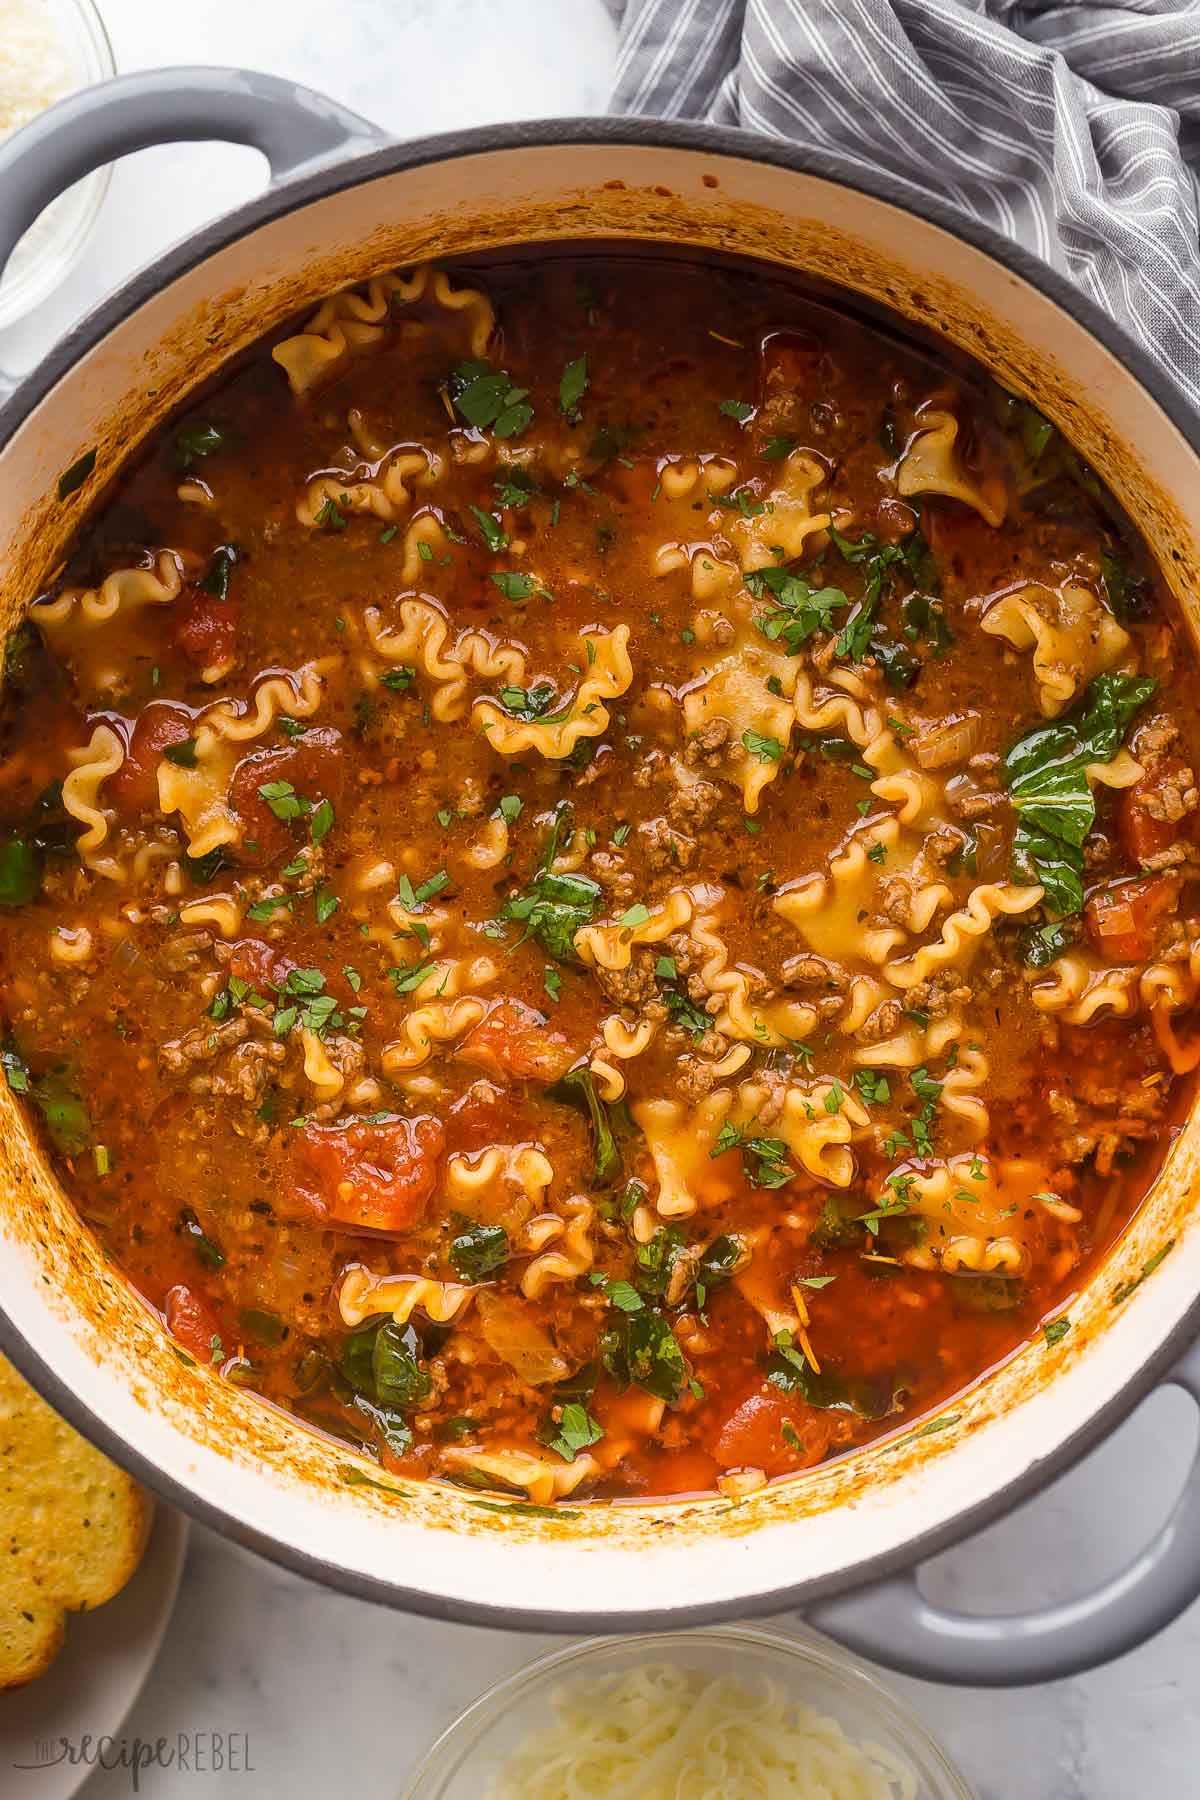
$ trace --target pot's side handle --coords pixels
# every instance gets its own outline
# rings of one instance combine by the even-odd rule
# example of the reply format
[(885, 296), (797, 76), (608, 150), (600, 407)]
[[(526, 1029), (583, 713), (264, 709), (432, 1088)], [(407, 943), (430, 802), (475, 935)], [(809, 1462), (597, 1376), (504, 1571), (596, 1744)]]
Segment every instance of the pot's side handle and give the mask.
[(0, 146), (0, 274), (21, 235), (60, 193), (99, 166), (148, 146), (177, 141), (227, 141), (255, 147), (267, 157), (273, 181), (384, 140), (381, 132), (362, 118), (312, 90), (265, 73), (215, 67), (190, 67), (131, 73), (81, 90), (44, 111)]
[[(1091, 1592), (1061, 1605), (1010, 1616), (974, 1616), (932, 1606), (919, 1592), (915, 1570), (806, 1610), (808, 1619), (846, 1646), (894, 1669), (916, 1677), (950, 1684), (991, 1687), (1019, 1686), (1058, 1679), (1090, 1669), (1137, 1647), (1173, 1621), (1200, 1593), (1200, 1456), (1196, 1457), (1173, 1513), (1154, 1539), (1122, 1570)], [(1192, 1346), (1166, 1379), (1186, 1390), (1200, 1407), (1200, 1342)]]

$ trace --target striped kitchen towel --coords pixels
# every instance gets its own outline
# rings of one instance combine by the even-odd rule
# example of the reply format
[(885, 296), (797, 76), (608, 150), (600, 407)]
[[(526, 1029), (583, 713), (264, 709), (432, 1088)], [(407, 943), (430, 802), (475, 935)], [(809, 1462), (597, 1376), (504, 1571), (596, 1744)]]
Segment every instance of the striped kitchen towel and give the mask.
[(1171, 373), (1200, 411), (1200, 0), (821, 0), (606, 0), (622, 27), (612, 110), (738, 126), (838, 153), (861, 168), (883, 168), (919, 196), (931, 193), (1016, 241), (1073, 279)]

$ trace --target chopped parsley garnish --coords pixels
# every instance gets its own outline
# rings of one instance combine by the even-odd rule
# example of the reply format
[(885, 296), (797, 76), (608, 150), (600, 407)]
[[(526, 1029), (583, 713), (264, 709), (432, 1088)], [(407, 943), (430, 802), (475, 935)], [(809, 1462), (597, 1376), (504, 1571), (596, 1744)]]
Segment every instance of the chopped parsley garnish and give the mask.
[(473, 504), (469, 508), (477, 522), (489, 550), (494, 554), (499, 554), (508, 547), (509, 537), (493, 514)]
[(540, 1443), (553, 1450), (567, 1462), (572, 1462), (576, 1455), (603, 1437), (603, 1430), (581, 1402), (569, 1402), (561, 1407), (561, 1416), (556, 1423), (551, 1415), (538, 1426), (535, 1435)]
[(397, 894), (402, 906), (407, 910), (414, 910), (427, 902), (449, 885), (450, 879), (448, 871), (442, 869), (415, 888), (407, 874), (401, 875), (397, 885)]
[[(712, 1028), (712, 1018), (685, 993), (677, 988), (663, 988), (662, 997), (672, 1025), (690, 1034), (697, 1043)], [(669, 960), (674, 969), (673, 959), (659, 959), (660, 964)]]
[(791, 574), (783, 567), (771, 567), (747, 573), (745, 585), (756, 598), (771, 597), (775, 602), (775, 610), (757, 620), (758, 627), (770, 641), (781, 641), (788, 654), (797, 655), (802, 647), (817, 631), (828, 632), (834, 630), (833, 611), (851, 604), (842, 588), (828, 586), (814, 590), (802, 576)]
[(765, 1189), (779, 1188), (794, 1179), (798, 1172), (789, 1162), (790, 1149), (785, 1140), (747, 1134), (746, 1128), (725, 1121), (709, 1154), (713, 1159), (733, 1148), (741, 1149), (744, 1173), (752, 1186)]
[(328, 799), (322, 799), (312, 813), (310, 825), (311, 842), (315, 845), (319, 845), (328, 833), (334, 822), (334, 811)]
[(865, 1104), (869, 1105), (886, 1104), (890, 1098), (890, 1085), (887, 1076), (869, 1068), (860, 1068), (855, 1071), (854, 1081)]
[[(538, 587), (533, 577), (526, 573), (514, 571), (491, 572), (490, 579), (500, 590), (506, 599), (517, 602), (527, 600)], [(547, 590), (539, 589), (542, 593)]]
[(495, 436), (504, 439), (519, 436), (533, 419), (533, 408), (527, 402), (528, 389), (516, 386), (506, 371), (495, 371), (487, 360), (473, 359), (462, 363), (455, 370), (448, 386), (450, 397), (460, 416), (477, 429), (491, 429)]
[(719, 404), (718, 410), (721, 414), (734, 420), (740, 424), (744, 424), (755, 415), (756, 409), (752, 403), (735, 399), (724, 399)]
[(381, 684), (390, 691), (403, 694), (416, 682), (417, 673), (414, 666), (401, 664), (384, 672), (379, 678)]
[(312, 811), (312, 804), (303, 796), (298, 794), (291, 782), (281, 779), (259, 785), (258, 792), (276, 818), (283, 822), (289, 822), (306, 815)]
[(514, 717), (527, 721), (532, 721), (547, 716), (556, 698), (555, 689), (548, 683), (542, 683), (530, 689), (525, 689), (515, 686), (506, 686), (500, 689), (497, 698), (506, 711)]
[(774, 737), (761, 734), (748, 728), (743, 734), (742, 741), (746, 749), (764, 763), (778, 762), (785, 753), (785, 745)]
[(427, 958), (414, 963), (394, 967), (389, 970), (389, 975), (397, 995), (401, 997), (417, 990), (436, 966), (434, 958)]

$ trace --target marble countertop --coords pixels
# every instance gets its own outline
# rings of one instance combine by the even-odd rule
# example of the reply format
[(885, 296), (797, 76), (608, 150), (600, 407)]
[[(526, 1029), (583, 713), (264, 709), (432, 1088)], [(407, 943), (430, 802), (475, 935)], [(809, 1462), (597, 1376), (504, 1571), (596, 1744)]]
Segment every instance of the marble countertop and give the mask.
[[(348, 1766), (362, 1800), (399, 1800), (407, 1773), (435, 1736), (483, 1689), (550, 1646), (552, 1640), (416, 1620), (335, 1595), (246, 1555), (197, 1527), (178, 1608), (157, 1666), (127, 1725), (144, 1739), (208, 1730), (247, 1734), (252, 1774), (159, 1773), (142, 1788), (156, 1800), (304, 1800), (345, 1791)], [(185, 62), (253, 65), (322, 89), (399, 136), (517, 117), (601, 111), (609, 89), (613, 32), (601, 0), (346, 0), (334, 10), (323, 0), (190, 0), (187, 6), (140, 0), (100, 0), (121, 70)], [(1101, 1671), (1052, 1686), (993, 1695), (892, 1679), (987, 1800), (1196, 1800), (1200, 1786), (1200, 1606), (1140, 1651)], [(1109, 1443), (1039, 1500), (930, 1566), (925, 1579), (931, 1595), (963, 1605), (1016, 1607), (1064, 1597), (1122, 1563), (1167, 1515), (1195, 1449), (1198, 1427), (1190, 1404), (1174, 1391), (1155, 1395)], [(118, 165), (97, 230), (80, 262), (33, 327), (19, 325), (0, 340), (0, 365), (18, 373), (97, 298), (176, 237), (253, 193), (263, 180), (263, 164), (252, 151), (221, 145), (190, 145), (146, 151)], [(126, 1773), (96, 1771), (84, 1790), (87, 1800), (123, 1800), (131, 1791)]]

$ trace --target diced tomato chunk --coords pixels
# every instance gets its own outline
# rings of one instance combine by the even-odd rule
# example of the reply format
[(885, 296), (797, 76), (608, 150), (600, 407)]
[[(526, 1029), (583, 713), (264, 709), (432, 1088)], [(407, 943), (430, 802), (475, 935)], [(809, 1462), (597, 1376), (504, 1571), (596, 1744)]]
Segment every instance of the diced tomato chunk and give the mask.
[(175, 606), (175, 642), (182, 654), (199, 669), (227, 666), (235, 656), (240, 610), (237, 603), (231, 596), (222, 601), (194, 586), (189, 585)]
[(576, 1051), (562, 1034), (549, 1029), (545, 1015), (515, 999), (504, 999), (494, 1004), (484, 1019), (464, 1040), (457, 1052), (458, 1058), (483, 1068), (493, 1075), (551, 1083), (559, 1079), (576, 1059)]
[(220, 1345), (220, 1332), (217, 1318), (209, 1303), (187, 1285), (174, 1285), (167, 1293), (164, 1304), (164, 1314), (168, 1330), (184, 1348), (201, 1363), (207, 1365), (213, 1361), (215, 1347)]
[(800, 331), (781, 331), (768, 336), (762, 343), (760, 370), (763, 401), (779, 395), (793, 395), (811, 385), (823, 349), (814, 335)]
[(329, 1126), (309, 1124), (301, 1129), (296, 1140), (301, 1159), (318, 1179), (322, 1209), (329, 1219), (348, 1228), (400, 1234), (420, 1221), (437, 1181), (437, 1162), (444, 1148), (444, 1131), (439, 1120), (425, 1114), (414, 1119), (396, 1118), (372, 1123), (358, 1122)]
[(235, 940), (231, 946), (227, 972), (264, 994), (270, 988), (284, 986), (289, 972), (298, 965), (276, 947), (259, 938), (250, 937)]
[(288, 811), (288, 795), (276, 796), (274, 808), (261, 789), (286, 781), (295, 795), (315, 806), (325, 798), (335, 807), (344, 783), (344, 760), (340, 732), (315, 727), (306, 731), (295, 743), (252, 752), (238, 763), (230, 784), (230, 806), (245, 823), (240, 853), (249, 861), (269, 861), (281, 855), (294, 840), (309, 813), (301, 812), (293, 819), (279, 817), (279, 811)]
[(1117, 815), (1117, 831), (1122, 846), (1131, 860), (1141, 863), (1165, 850), (1181, 836), (1190, 834), (1193, 815), (1177, 821), (1155, 818), (1147, 808), (1147, 801), (1152, 801), (1168, 787), (1175, 784), (1187, 766), (1180, 758), (1172, 757), (1163, 760), (1122, 794)]
[(1176, 908), (1179, 894), (1179, 881), (1161, 876), (1117, 881), (1097, 890), (1089, 896), (1084, 909), (1085, 928), (1094, 947), (1107, 958), (1125, 961), (1146, 960), (1155, 950), (1155, 926)]
[(129, 739), (124, 763), (104, 784), (104, 799), (121, 813), (132, 817), (155, 811), (158, 806), (157, 771), (166, 747), (188, 740), (194, 732), (193, 715), (183, 706), (168, 701), (151, 701), (140, 713)]
[(712, 1454), (723, 1469), (760, 1468), (770, 1477), (807, 1467), (822, 1459), (830, 1440), (829, 1424), (821, 1412), (792, 1397), (764, 1379), (742, 1394), (720, 1423), (712, 1440)]

